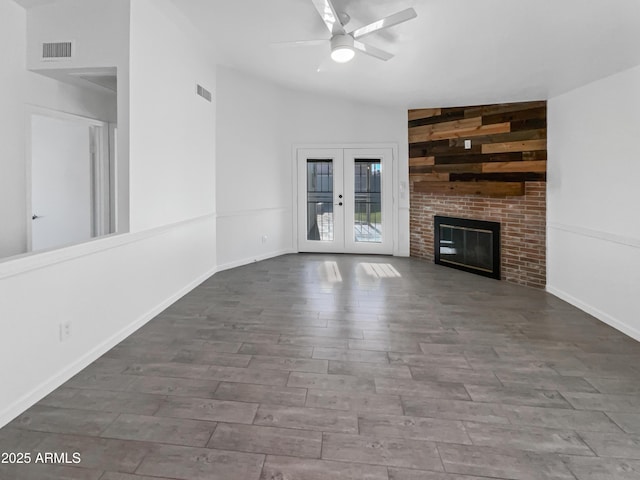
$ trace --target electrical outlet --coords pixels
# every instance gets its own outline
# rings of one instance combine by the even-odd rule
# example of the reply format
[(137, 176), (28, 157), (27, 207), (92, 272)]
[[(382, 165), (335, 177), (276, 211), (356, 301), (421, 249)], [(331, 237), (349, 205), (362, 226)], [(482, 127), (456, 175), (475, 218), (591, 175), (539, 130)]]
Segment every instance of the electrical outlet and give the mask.
[(64, 322), (59, 324), (60, 341), (63, 342), (69, 339), (71, 335), (72, 332), (71, 323), (69, 320), (68, 322)]
[(266, 244), (268, 240), (268, 236), (265, 234), (266, 235), (262, 235), (261, 241), (262, 239), (262, 244)]
[(464, 142), (464, 148), (467, 149), (471, 149), (472, 147), (471, 141), (470, 139), (466, 139)]

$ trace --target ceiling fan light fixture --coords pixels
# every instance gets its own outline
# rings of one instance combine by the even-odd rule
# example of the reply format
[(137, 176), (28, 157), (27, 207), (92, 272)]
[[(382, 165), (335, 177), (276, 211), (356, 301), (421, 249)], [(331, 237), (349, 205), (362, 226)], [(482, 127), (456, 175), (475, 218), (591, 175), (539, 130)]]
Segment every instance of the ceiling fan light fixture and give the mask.
[(332, 50), (331, 57), (335, 62), (340, 63), (346, 63), (353, 59), (355, 55), (355, 51), (348, 47), (340, 47)]
[(347, 34), (342, 35), (338, 34), (331, 38), (331, 59), (338, 63), (346, 63), (353, 59), (355, 55), (354, 44), (354, 38)]

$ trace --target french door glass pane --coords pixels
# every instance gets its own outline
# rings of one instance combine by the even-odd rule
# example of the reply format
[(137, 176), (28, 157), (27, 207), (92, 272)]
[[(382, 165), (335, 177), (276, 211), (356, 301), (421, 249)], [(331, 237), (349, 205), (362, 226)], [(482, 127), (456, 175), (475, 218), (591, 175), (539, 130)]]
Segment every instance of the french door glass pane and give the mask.
[(307, 159), (307, 240), (316, 241), (334, 241), (333, 191), (333, 161), (330, 159)]
[(371, 243), (382, 243), (381, 186), (381, 161), (369, 159), (355, 159), (355, 180), (354, 191), (355, 197), (354, 238), (356, 242)]

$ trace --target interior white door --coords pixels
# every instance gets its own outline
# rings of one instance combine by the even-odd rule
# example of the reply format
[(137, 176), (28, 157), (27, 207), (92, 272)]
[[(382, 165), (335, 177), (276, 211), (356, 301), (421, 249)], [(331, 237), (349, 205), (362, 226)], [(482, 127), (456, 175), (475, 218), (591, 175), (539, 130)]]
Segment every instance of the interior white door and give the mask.
[(89, 240), (92, 235), (92, 186), (90, 128), (87, 124), (33, 114), (31, 122), (31, 149), (32, 163), (31, 168), (32, 208), (32, 251), (53, 248)]
[(392, 170), (393, 154), (390, 148), (376, 149), (299, 149), (297, 153), (298, 179), (298, 250), (306, 252), (385, 254), (393, 254), (392, 210)]

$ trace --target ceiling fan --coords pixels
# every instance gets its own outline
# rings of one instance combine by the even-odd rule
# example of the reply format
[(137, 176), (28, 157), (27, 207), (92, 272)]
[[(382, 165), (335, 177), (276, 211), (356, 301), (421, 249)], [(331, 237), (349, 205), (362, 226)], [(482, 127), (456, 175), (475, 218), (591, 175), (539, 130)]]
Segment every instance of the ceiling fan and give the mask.
[(350, 18), (346, 13), (337, 13), (331, 0), (311, 0), (330, 33), (332, 38), (325, 40), (315, 40), (292, 42), (284, 42), (293, 45), (316, 45), (320, 43), (330, 42), (331, 48), (331, 58), (338, 63), (346, 63), (353, 59), (356, 50), (384, 61), (393, 58), (393, 54), (361, 42), (361, 38), (384, 29), (391, 27), (415, 18), (417, 14), (413, 8), (409, 8), (349, 32), (344, 29)]

